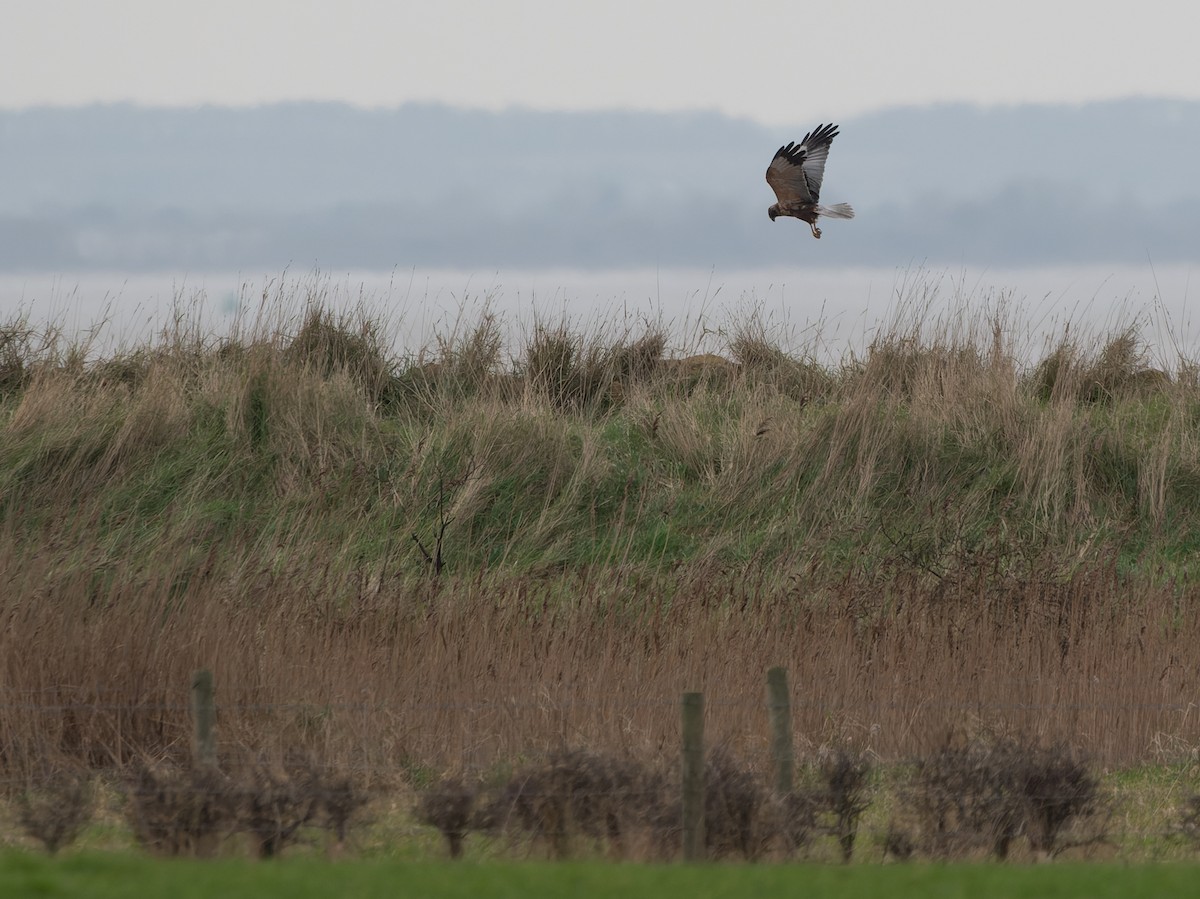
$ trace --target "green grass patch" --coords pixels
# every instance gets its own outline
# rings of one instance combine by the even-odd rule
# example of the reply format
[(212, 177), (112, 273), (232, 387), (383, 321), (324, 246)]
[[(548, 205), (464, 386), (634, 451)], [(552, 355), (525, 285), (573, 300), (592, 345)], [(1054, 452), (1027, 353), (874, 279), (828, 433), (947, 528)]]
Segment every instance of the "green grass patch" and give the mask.
[(0, 893), (8, 897), (88, 897), (92, 899), (165, 896), (181, 899), (212, 896), (298, 899), (340, 897), (513, 897), (517, 899), (619, 896), (632, 899), (674, 896), (702, 899), (755, 896), (890, 897), (894, 899), (938, 899), (942, 897), (1109, 897), (1187, 895), (1194, 892), (1200, 869), (1191, 865), (1054, 864), (1034, 866), (960, 865), (821, 866), (815, 865), (705, 865), (697, 866), (588, 863), (404, 863), (380, 861), (326, 862), (314, 860), (289, 860), (273, 862), (158, 860), (131, 855), (80, 855), (56, 860), (10, 852), (0, 857)]

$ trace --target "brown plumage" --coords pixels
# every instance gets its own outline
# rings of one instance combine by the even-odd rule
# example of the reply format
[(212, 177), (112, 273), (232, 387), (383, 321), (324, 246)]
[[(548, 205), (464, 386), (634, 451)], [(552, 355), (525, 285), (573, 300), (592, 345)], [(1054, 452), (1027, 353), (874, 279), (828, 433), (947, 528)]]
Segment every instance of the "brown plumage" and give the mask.
[(805, 135), (801, 142), (787, 144), (777, 151), (766, 173), (766, 180), (775, 192), (778, 202), (770, 207), (768, 212), (772, 221), (778, 216), (793, 216), (808, 223), (815, 238), (821, 238), (822, 231), (815, 225), (819, 216), (841, 219), (852, 219), (855, 213), (849, 204), (841, 203), (827, 207), (819, 204), (819, 197), (826, 161), (832, 140), (838, 133), (837, 125), (822, 125)]

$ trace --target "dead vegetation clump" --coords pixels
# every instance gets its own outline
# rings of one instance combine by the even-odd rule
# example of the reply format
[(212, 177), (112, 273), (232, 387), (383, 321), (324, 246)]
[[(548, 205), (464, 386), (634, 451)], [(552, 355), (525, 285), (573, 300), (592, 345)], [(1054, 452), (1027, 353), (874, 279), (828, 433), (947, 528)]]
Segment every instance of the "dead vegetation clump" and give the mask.
[[(1078, 753), (1060, 745), (1030, 748), (1021, 763), (1018, 786), (1025, 812), (1026, 835), (1032, 850), (1040, 857), (1052, 857), (1069, 848), (1094, 844), (1106, 841), (1104, 809), (1098, 780)], [(1090, 832), (1075, 829), (1088, 824), (1095, 825)]]
[(285, 848), (299, 838), (301, 829), (313, 822), (321, 809), (321, 787), (319, 774), (311, 767), (302, 765), (285, 768), (261, 759), (245, 767), (235, 788), (237, 800), (236, 822), (238, 829), (248, 833), (254, 842), (256, 854), (261, 858), (272, 858), (281, 854)]
[(1034, 857), (1051, 858), (1068, 848), (1102, 842), (1104, 838), (1099, 782), (1078, 754), (1061, 745), (1044, 747), (1005, 737), (978, 737), (965, 741), (951, 741), (915, 763), (910, 782), (901, 793), (902, 804), (915, 820), (915, 832), (896, 828), (905, 844), (936, 858), (962, 857), (984, 852), (1001, 861), (1009, 857), (1015, 840), (1024, 836)]
[(60, 849), (73, 843), (92, 820), (95, 804), (94, 786), (89, 774), (74, 767), (60, 766), (48, 771), (16, 796), (17, 820), (26, 835), (40, 843), (50, 855), (55, 855)]
[(861, 817), (871, 803), (871, 793), (869, 780), (872, 765), (866, 754), (843, 747), (836, 747), (825, 755), (819, 765), (822, 787), (818, 793), (819, 807), (827, 818), (826, 831), (837, 840), (843, 862), (849, 862), (853, 856)]
[(27, 385), (30, 376), (29, 365), (31, 330), (24, 322), (16, 322), (0, 327), (0, 396), (16, 394)]
[(394, 366), (387, 353), (383, 339), (374, 324), (366, 320), (357, 323), (348, 317), (336, 315), (332, 310), (319, 306), (310, 306), (298, 331), (282, 352), (281, 359), (284, 365), (308, 369), (326, 378), (339, 372), (346, 374), (373, 400), (381, 398), (390, 383)]
[[(445, 778), (423, 791), (416, 804), (416, 819), (442, 833), (451, 858), (461, 858), (469, 832), (518, 835), (545, 847), (552, 857), (560, 859), (598, 848), (615, 857), (678, 858), (683, 833), (680, 772), (624, 756), (575, 748), (555, 751), (541, 761), (522, 766), (498, 786), (487, 790), (456, 777)], [(763, 776), (725, 747), (717, 747), (706, 755), (704, 778), (704, 813), (705, 853), (709, 859), (736, 858), (753, 862), (771, 854), (788, 858), (809, 845), (820, 830), (818, 814), (833, 815), (826, 829), (840, 839), (847, 826), (839, 816), (849, 814), (856, 829), (864, 795), (852, 772), (864, 772), (858, 761), (831, 769), (832, 778), (823, 790), (797, 790), (783, 796), (772, 795)]]
[(576, 338), (564, 329), (554, 330), (538, 327), (525, 350), (524, 378), (528, 388), (560, 409), (575, 409), (594, 398), (595, 385), (587, 384), (586, 360), (580, 360), (581, 349)]
[(828, 398), (835, 384), (834, 376), (817, 362), (807, 358), (799, 358), (787, 353), (771, 340), (762, 324), (752, 319), (738, 328), (729, 342), (729, 350), (736, 364), (730, 367), (734, 374), (740, 374), (748, 384), (768, 389), (802, 403)]
[(670, 394), (690, 397), (697, 392), (724, 393), (736, 382), (740, 372), (738, 364), (718, 354), (706, 353), (675, 359), (663, 360), (661, 382)]
[(477, 829), (495, 832), (519, 830), (535, 841), (543, 843), (555, 858), (569, 858), (573, 835), (608, 844), (615, 853), (622, 854), (629, 833), (645, 815), (645, 772), (637, 763), (616, 755), (581, 749), (563, 749), (551, 753), (545, 761), (519, 768), (501, 789), (483, 804), (475, 818)]
[(1106, 405), (1127, 397), (1145, 397), (1161, 392), (1172, 384), (1168, 373), (1150, 366), (1150, 350), (1136, 326), (1130, 326), (1108, 337), (1098, 349), (1091, 349), (1065, 339), (1038, 363), (1031, 375), (1032, 388), (1036, 396), (1044, 402), (1055, 400), (1088, 405)]
[(479, 398), (498, 403), (514, 403), (521, 395), (521, 382), (503, 366), (504, 338), (500, 320), (492, 311), (485, 310), (473, 327), (464, 333), (456, 329), (452, 333), (436, 335), (436, 348), (421, 350), (391, 380), (381, 402), (385, 409), (394, 414), (414, 414), (424, 417), (435, 416), (469, 399)]
[[(465, 840), (472, 827), (478, 791), (459, 778), (447, 778), (437, 782), (422, 793), (416, 807), (416, 817), (419, 822), (435, 828), (440, 832), (446, 841), (450, 858), (459, 859), (463, 853)], [(480, 823), (480, 829), (486, 829), (487, 821)]]
[(1191, 844), (1193, 848), (1200, 849), (1200, 793), (1194, 793), (1187, 797), (1178, 813), (1177, 818), (1170, 832), (1172, 836), (1184, 839)]
[(211, 855), (217, 839), (233, 827), (237, 819), (238, 793), (236, 786), (229, 778), (214, 767), (142, 761), (135, 765), (123, 787), (125, 816), (137, 842), (152, 853), (171, 856), (186, 854)]
[(1010, 741), (978, 739), (963, 744), (950, 742), (915, 762), (912, 782), (904, 793), (904, 803), (919, 821), (922, 851), (937, 858), (963, 855), (982, 848), (1002, 860), (1007, 858), (1010, 846), (1023, 827), (1022, 807), (1017, 788), (1016, 745)]
[(776, 835), (772, 825), (776, 823), (765, 813), (768, 808), (769, 793), (762, 777), (750, 769), (725, 748), (717, 747), (709, 753), (705, 763), (704, 780), (705, 793), (704, 805), (705, 847), (708, 859), (719, 859), (732, 856), (752, 861), (761, 857)]
[(298, 841), (306, 827), (328, 827), (338, 846), (345, 841), (349, 827), (369, 798), (353, 777), (321, 767), (309, 758), (280, 765), (260, 757), (237, 764), (232, 775), (212, 765), (141, 761), (132, 768), (122, 788), (125, 817), (138, 843), (154, 854), (212, 856), (220, 839), (239, 832), (250, 836), (255, 854), (264, 859), (280, 855), (286, 847)]
[(661, 370), (665, 361), (664, 356), (667, 344), (667, 334), (661, 327), (648, 326), (644, 333), (632, 340), (624, 338), (613, 346), (611, 354), (611, 363), (616, 381), (624, 386), (649, 383)]
[(523, 373), (527, 389), (560, 411), (590, 411), (604, 406), (612, 385), (618, 381), (618, 374), (613, 365), (610, 353), (600, 344), (587, 341), (563, 327), (549, 328), (539, 326), (531, 337), (525, 350)]
[(350, 826), (360, 818), (371, 797), (369, 793), (354, 775), (334, 770), (321, 770), (315, 779), (315, 785), (320, 815), (318, 820), (332, 832), (337, 847), (343, 846), (347, 839)]
[(477, 392), (500, 370), (504, 345), (500, 320), (492, 311), (484, 311), (476, 323), (465, 336), (437, 336), (438, 356), (434, 363), (440, 366), (442, 374), (451, 377), (462, 394)]

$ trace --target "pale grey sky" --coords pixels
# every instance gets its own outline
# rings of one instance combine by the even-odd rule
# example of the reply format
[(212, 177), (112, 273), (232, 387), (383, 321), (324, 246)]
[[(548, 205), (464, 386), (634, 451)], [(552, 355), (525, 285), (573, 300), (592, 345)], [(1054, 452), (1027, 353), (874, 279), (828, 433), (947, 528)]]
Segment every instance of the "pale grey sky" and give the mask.
[(1192, 0), (1016, 0), (976, 3), (959, 0), (849, 0), (837, 4), (808, 0), (742, 0), (738, 5), (710, 0), (615, 0), (587, 5), (557, 0), (394, 2), (387, 0), (190, 0), (14, 0), (6, 5), (0, 37), (0, 108), (126, 101), (157, 105), (252, 104), (283, 100), (339, 100), (367, 107), (425, 100), (497, 109), (513, 105), (542, 109), (608, 108), (713, 109), (774, 124), (843, 117), (891, 105), (954, 101), (981, 103), (1072, 102), (1140, 95), (1200, 98), (1195, 42), (1200, 18)]

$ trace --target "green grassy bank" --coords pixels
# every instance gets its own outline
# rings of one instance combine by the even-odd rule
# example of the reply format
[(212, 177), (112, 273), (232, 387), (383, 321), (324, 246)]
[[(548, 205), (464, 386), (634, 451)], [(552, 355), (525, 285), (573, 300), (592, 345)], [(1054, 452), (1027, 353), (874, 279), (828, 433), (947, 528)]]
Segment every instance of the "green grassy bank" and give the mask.
[(290, 861), (278, 863), (167, 861), (125, 856), (81, 856), (56, 860), (11, 853), (0, 856), (0, 888), (6, 896), (93, 897), (171, 896), (175, 899), (207, 896), (303, 899), (307, 897), (516, 897), (609, 896), (642, 897), (683, 896), (707, 899), (723, 897), (809, 895), (828, 897), (968, 897), (1108, 897), (1190, 895), (1200, 872), (1191, 865), (1120, 866), (1068, 864), (1036, 866), (956, 865), (866, 866), (841, 867), (798, 865), (761, 866), (721, 865), (698, 866), (618, 865), (599, 863), (479, 864)]
[(324, 605), (425, 577), (434, 563), (446, 575), (554, 576), (585, 571), (723, 571), (769, 581), (843, 581), (1069, 578), (1080, 569), (1111, 569), (1140, 583), (1192, 577), (1200, 554), (1200, 388), (1187, 361), (1157, 369), (1132, 328), (1083, 344), (1065, 339), (1039, 359), (1023, 360), (1017, 325), (993, 314), (964, 311), (951, 324), (900, 320), (863, 353), (820, 365), (804, 350), (784, 353), (753, 318), (730, 327), (725, 354), (672, 358), (662, 330), (592, 335), (538, 327), (514, 348), (502, 345), (500, 324), (489, 316), (419, 357), (396, 357), (380, 338), (382, 324), (314, 309), (219, 336), (200, 334), (185, 322), (152, 343), (96, 360), (17, 321), (0, 330), (0, 554), (11, 586), (25, 567), (45, 586), (82, 582), (93, 598), (123, 584), (152, 582), (176, 591), (201, 582), (226, 595), (282, 580)]

